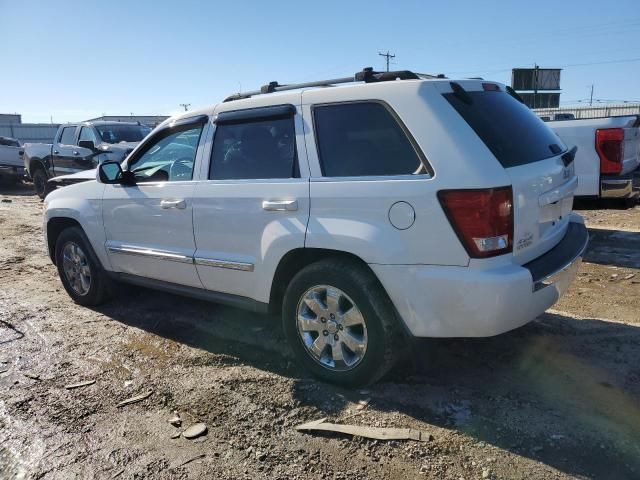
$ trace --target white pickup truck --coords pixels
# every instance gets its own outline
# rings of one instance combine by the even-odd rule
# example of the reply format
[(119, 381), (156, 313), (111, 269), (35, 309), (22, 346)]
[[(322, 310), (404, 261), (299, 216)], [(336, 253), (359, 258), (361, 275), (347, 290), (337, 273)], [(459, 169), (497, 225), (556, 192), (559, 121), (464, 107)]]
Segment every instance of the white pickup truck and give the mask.
[(10, 184), (14, 183), (25, 175), (22, 158), (23, 149), (20, 143), (17, 139), (6, 137), (0, 137), (0, 183)]
[(606, 198), (619, 198), (634, 202), (640, 193), (640, 115), (625, 116), (574, 120), (562, 120), (548, 121), (547, 125), (557, 133), (566, 145), (578, 147), (575, 159), (575, 172), (578, 178), (578, 186), (575, 196)]

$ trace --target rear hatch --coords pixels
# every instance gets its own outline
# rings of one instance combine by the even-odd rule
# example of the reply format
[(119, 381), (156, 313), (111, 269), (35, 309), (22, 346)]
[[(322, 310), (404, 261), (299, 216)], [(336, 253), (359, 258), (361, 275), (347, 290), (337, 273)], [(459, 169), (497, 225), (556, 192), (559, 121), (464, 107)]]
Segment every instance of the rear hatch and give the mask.
[(573, 203), (573, 198), (577, 185), (573, 162), (575, 150), (569, 150), (559, 137), (541, 120), (502, 85), (493, 82), (473, 81), (450, 82), (451, 89), (442, 93), (444, 97), (474, 131), (505, 170), (510, 179), (513, 192), (513, 257), (517, 263), (524, 264), (545, 253), (556, 245), (565, 235)]

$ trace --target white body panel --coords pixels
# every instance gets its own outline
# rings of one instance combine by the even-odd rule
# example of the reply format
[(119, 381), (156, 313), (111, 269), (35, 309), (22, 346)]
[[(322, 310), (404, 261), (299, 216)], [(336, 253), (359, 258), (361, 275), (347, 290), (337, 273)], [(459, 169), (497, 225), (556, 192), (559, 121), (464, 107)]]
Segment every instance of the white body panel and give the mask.
[[(194, 287), (202, 286), (192, 261), (195, 250), (195, 244), (193, 236), (193, 211), (192, 194), (195, 185), (191, 182), (164, 182), (156, 184), (141, 184), (133, 186), (106, 185), (103, 198), (103, 216), (106, 241), (105, 246), (113, 271), (151, 278)], [(185, 208), (163, 208), (161, 204), (162, 200), (177, 201), (184, 201)], [(145, 255), (144, 250), (167, 254), (165, 257)]]
[(552, 128), (569, 147), (577, 146), (578, 150), (574, 161), (576, 174), (578, 178), (578, 187), (575, 193), (576, 196), (600, 196), (600, 160), (595, 148), (596, 130), (610, 128), (625, 128), (624, 160), (621, 175), (629, 174), (640, 166), (640, 135), (637, 127), (632, 129), (629, 125), (636, 120), (636, 116), (627, 116), (577, 120), (553, 121), (547, 122), (548, 126)]
[[(190, 112), (170, 121), (203, 113), (211, 118), (202, 135), (192, 181), (145, 184), (129, 187), (92, 182), (62, 189), (50, 196), (46, 219), (59, 214), (81, 219), (105, 269), (268, 302), (275, 273), (282, 258), (293, 249), (316, 248), (351, 253), (366, 262), (381, 282), (409, 331), (416, 336), (487, 336), (503, 332), (527, 323), (555, 302), (576, 273), (575, 269), (565, 272), (558, 283), (536, 291), (531, 273), (522, 265), (545, 254), (563, 239), (571, 214), (571, 205), (576, 186), (572, 170), (564, 167), (559, 156), (505, 170), (478, 136), (440, 94), (449, 88), (449, 80), (410, 80), (272, 94), (220, 104), (214, 111)], [(389, 177), (327, 178), (321, 174), (311, 109), (312, 105), (373, 99), (388, 104), (408, 130), (435, 173)], [(283, 180), (208, 180), (215, 114), (223, 111), (284, 104), (295, 104), (296, 142), (301, 177)], [(517, 251), (487, 259), (471, 259), (443, 211), (436, 192), (447, 189), (485, 189), (511, 185), (514, 195), (514, 246), (524, 237), (530, 241)], [(175, 259), (108, 251), (126, 247), (180, 257)], [(296, 208), (273, 211), (263, 208), (263, 201), (295, 202)], [(184, 209), (161, 209), (162, 199), (184, 199)], [(458, 82), (470, 90), (482, 88), (480, 82), (467, 80)]]
[[(281, 179), (229, 180), (208, 180), (212, 142), (215, 135), (215, 128), (210, 128), (205, 143), (203, 167), (194, 191), (194, 232), (197, 249), (195, 255), (197, 272), (205, 289), (249, 298), (262, 302), (268, 303), (273, 278), (279, 262), (288, 251), (304, 247), (307, 224), (309, 216), (309, 188), (308, 169), (303, 134), (302, 118), (299, 109), (294, 117), (297, 153), (301, 178)], [(276, 101), (267, 97), (259, 106), (287, 103), (299, 104), (300, 92), (282, 96)], [(262, 202), (286, 202), (290, 209), (274, 210), (266, 209)], [(234, 103), (219, 105), (214, 114), (238, 108)]]

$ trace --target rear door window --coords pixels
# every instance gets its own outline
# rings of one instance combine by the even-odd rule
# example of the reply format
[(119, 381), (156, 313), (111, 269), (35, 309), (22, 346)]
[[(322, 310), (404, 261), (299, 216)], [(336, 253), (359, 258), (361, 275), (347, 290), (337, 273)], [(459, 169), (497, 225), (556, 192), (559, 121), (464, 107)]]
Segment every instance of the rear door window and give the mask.
[(445, 98), (470, 126), (489, 149), (504, 168), (520, 166), (555, 156), (567, 150), (567, 148), (560, 138), (539, 118), (527, 107), (507, 93), (500, 91), (462, 91), (458, 93), (449, 93), (443, 94)]
[(75, 135), (76, 127), (64, 127), (61, 136), (59, 143), (65, 145), (75, 145)]
[(357, 102), (341, 104), (314, 106), (313, 113), (318, 151), (323, 175), (327, 177), (371, 176), (405, 175), (409, 174), (426, 173), (419, 156), (405, 132), (391, 112), (380, 102)]
[(262, 120), (251, 120), (217, 125), (215, 134), (209, 178), (213, 180), (248, 179), (281, 179), (298, 177), (294, 120), (292, 115), (285, 118), (270, 118)]

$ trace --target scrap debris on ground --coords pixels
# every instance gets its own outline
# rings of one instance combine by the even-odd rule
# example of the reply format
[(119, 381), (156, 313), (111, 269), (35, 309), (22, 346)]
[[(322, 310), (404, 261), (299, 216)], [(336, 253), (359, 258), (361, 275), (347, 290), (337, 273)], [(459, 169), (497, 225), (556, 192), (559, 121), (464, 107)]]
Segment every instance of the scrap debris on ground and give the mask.
[[(75, 478), (268, 479), (513, 479), (638, 479), (640, 473), (640, 208), (580, 210), (591, 232), (591, 245), (577, 278), (565, 297), (550, 311), (522, 329), (489, 339), (421, 340), (412, 345), (412, 361), (397, 367), (385, 380), (362, 391), (337, 388), (311, 379), (284, 350), (278, 319), (134, 287), (121, 288), (116, 301), (94, 310), (73, 304), (62, 287), (45, 251), (41, 229), (42, 203), (24, 186), (0, 192), (0, 470), (2, 479), (38, 478), (48, 480)], [(391, 430), (428, 432), (434, 440), (375, 440), (361, 433)], [(354, 429), (347, 434), (330, 431), (298, 431), (296, 426), (326, 418), (320, 425)], [(199, 423), (206, 430), (190, 440), (184, 433)], [(118, 403), (153, 391), (152, 395), (118, 409)]]

